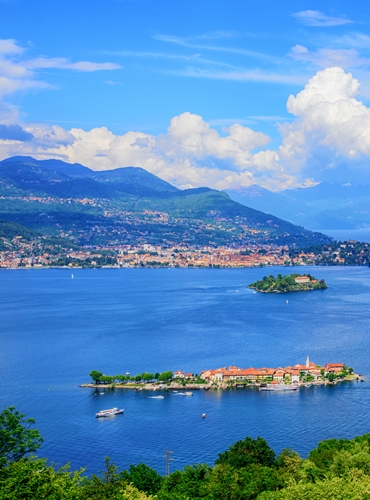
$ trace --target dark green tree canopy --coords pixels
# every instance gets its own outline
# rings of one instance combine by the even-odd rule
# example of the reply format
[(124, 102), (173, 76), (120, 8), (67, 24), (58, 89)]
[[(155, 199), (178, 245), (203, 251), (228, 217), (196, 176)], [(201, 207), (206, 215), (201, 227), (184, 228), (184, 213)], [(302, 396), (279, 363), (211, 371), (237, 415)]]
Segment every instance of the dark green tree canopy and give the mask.
[(228, 464), (232, 467), (236, 468), (247, 467), (253, 464), (256, 465), (262, 465), (268, 467), (270, 467), (274, 465), (276, 457), (275, 452), (271, 449), (263, 438), (259, 437), (255, 439), (248, 437), (243, 440), (238, 441), (234, 444), (228, 450), (223, 453), (219, 454), (219, 458), (216, 460), (216, 464)]
[(159, 375), (158, 380), (161, 381), (167, 382), (169, 380), (173, 378), (173, 374), (172, 371), (166, 371), (168, 372), (163, 372)]
[(92, 378), (95, 383), (98, 383), (103, 375), (103, 373), (99, 371), (95, 370), (92, 370), (89, 374), (91, 378)]
[(43, 441), (38, 430), (29, 428), (36, 422), (31, 418), (25, 420), (25, 415), (20, 413), (14, 407), (10, 407), (3, 410), (0, 414), (0, 467), (12, 462), (19, 460), (27, 454), (36, 451), (41, 445)]
[(163, 477), (160, 474), (150, 467), (143, 463), (139, 463), (138, 465), (130, 465), (129, 470), (123, 471), (121, 475), (122, 479), (126, 480), (130, 484), (131, 484), (139, 490), (151, 495), (156, 494), (160, 489), (163, 481)]

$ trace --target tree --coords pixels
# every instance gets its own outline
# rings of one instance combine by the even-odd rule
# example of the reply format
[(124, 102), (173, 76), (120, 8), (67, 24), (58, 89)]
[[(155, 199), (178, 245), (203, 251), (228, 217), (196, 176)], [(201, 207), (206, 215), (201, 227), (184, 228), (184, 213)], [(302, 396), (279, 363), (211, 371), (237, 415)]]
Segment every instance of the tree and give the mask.
[(16, 462), (12, 462), (6, 467), (0, 468), (0, 480), (1, 488), (0, 498), (10, 500), (51, 500), (75, 500), (80, 499), (80, 486), (83, 479), (81, 476), (84, 470), (76, 471), (71, 471), (68, 465), (62, 467), (57, 469), (47, 463), (47, 459), (41, 459), (34, 457), (27, 459), (23, 458)]
[(206, 498), (218, 499), (249, 500), (255, 499), (260, 492), (278, 489), (281, 485), (281, 481), (277, 470), (272, 468), (254, 464), (238, 469), (234, 468), (227, 464), (219, 464), (214, 467), (209, 477), (207, 488), (208, 495)]
[(89, 374), (89, 376), (94, 380), (92, 381), (96, 384), (99, 383), (101, 378), (103, 375), (103, 373), (96, 370), (92, 370)]
[(10, 462), (18, 461), (27, 454), (31, 452), (35, 452), (41, 445), (43, 441), (38, 430), (29, 428), (36, 422), (33, 418), (25, 419), (25, 414), (20, 414), (14, 407), (10, 407), (3, 410), (0, 414), (0, 468)]
[(232, 467), (236, 468), (247, 467), (253, 464), (258, 465), (262, 465), (268, 467), (275, 465), (275, 452), (271, 449), (263, 438), (259, 437), (255, 439), (248, 437), (243, 440), (238, 441), (234, 444), (228, 450), (223, 453), (219, 454), (219, 458), (216, 460), (216, 464), (228, 464)]
[(159, 379), (160, 373), (156, 372), (154, 376), (154, 377), (157, 381)]
[(157, 493), (160, 490), (163, 480), (162, 476), (155, 471), (155, 470), (143, 463), (136, 465), (130, 465), (129, 470), (121, 472), (121, 477), (136, 488), (141, 491), (153, 495)]
[(168, 372), (163, 372), (159, 375), (158, 380), (166, 382), (172, 378), (173, 376), (173, 375), (172, 371), (166, 371)]
[(315, 500), (362, 499), (370, 498), (370, 477), (360, 472), (356, 473), (352, 472), (348, 477), (336, 477), (326, 479), (322, 481), (318, 481), (314, 484), (295, 484), (279, 491), (261, 493), (258, 497), (259, 500), (291, 500), (304, 499)]
[(335, 374), (331, 372), (329, 373), (328, 373), (327, 377), (329, 381), (329, 382), (333, 382), (335, 379)]
[(188, 465), (181, 470), (175, 471), (168, 477), (164, 481), (161, 489), (157, 495), (158, 500), (177, 500), (194, 499), (207, 498), (211, 499), (220, 497), (213, 497), (207, 496), (207, 489), (208, 477), (212, 470), (211, 466), (204, 464), (198, 464), (190, 466)]
[(85, 481), (81, 488), (80, 494), (73, 499), (94, 500), (140, 500), (150, 498), (143, 493), (138, 492), (136, 488), (127, 484), (127, 482), (117, 470), (117, 466), (111, 461), (109, 457), (105, 457), (105, 470), (99, 475), (93, 474), (91, 478)]

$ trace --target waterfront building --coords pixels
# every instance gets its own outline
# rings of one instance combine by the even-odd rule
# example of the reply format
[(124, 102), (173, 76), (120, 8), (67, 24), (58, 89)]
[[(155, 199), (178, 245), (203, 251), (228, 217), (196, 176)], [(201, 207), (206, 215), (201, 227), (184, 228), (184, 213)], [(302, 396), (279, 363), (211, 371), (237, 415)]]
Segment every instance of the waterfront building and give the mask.
[[(208, 381), (220, 383), (227, 382), (240, 382), (244, 381), (257, 382), (263, 382), (267, 381), (277, 383), (299, 383), (301, 376), (311, 375), (316, 380), (320, 379), (324, 374), (331, 373), (340, 373), (344, 368), (344, 363), (334, 363), (326, 364), (324, 371), (321, 367), (310, 361), (308, 355), (305, 364), (297, 364), (292, 366), (273, 368), (254, 368), (252, 367), (245, 369), (235, 366), (224, 367), (212, 370), (203, 370), (201, 373), (201, 378)], [(184, 373), (182, 372), (174, 372), (177, 373)]]
[(274, 372), (273, 376), (273, 380), (280, 383), (284, 381), (284, 379), (287, 374), (287, 372), (281, 368), (279, 368)]
[(295, 278), (293, 279), (295, 279), (295, 283), (299, 284), (308, 283), (310, 282), (310, 277), (306, 276), (299, 276)]
[(325, 374), (330, 373), (338, 373), (342, 371), (343, 371), (345, 365), (342, 363), (330, 363), (325, 365)]

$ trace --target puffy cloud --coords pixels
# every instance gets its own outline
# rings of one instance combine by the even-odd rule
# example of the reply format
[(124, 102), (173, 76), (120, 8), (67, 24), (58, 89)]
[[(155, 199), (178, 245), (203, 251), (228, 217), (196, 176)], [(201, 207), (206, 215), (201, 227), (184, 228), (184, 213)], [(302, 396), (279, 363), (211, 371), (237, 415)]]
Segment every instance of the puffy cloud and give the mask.
[(41, 148), (46, 149), (70, 145), (74, 143), (75, 139), (73, 135), (62, 128), (62, 127), (56, 125), (46, 128), (43, 126), (38, 126), (26, 127), (27, 133), (33, 136), (37, 145)]
[(359, 94), (360, 83), (350, 73), (346, 73), (342, 68), (335, 67), (319, 71), (296, 96), (290, 95), (286, 106), (288, 111), (298, 117), (292, 122), (281, 126), (283, 140), (279, 152), (280, 162), (285, 165), (286, 170), (297, 173), (301, 176), (308, 172), (319, 181), (328, 178), (328, 172), (338, 180), (342, 181), (357, 180), (369, 180), (370, 172), (363, 166), (368, 164), (370, 149), (370, 109), (355, 97)]
[(331, 67), (316, 73), (299, 93), (289, 96), (286, 109), (293, 116), (292, 120), (279, 125), (282, 141), (278, 149), (268, 149), (269, 136), (236, 122), (220, 132), (214, 128), (199, 115), (186, 112), (172, 118), (166, 133), (157, 136), (135, 131), (117, 136), (104, 126), (87, 131), (77, 128), (67, 131), (60, 127), (29, 124), (23, 128), (33, 138), (25, 143), (9, 139), (0, 141), (0, 157), (23, 154), (39, 157), (56, 157), (71, 162), (79, 162), (97, 170), (112, 169), (127, 166), (139, 166), (180, 187), (196, 186), (208, 186), (220, 189), (256, 183), (271, 189), (282, 189), (327, 180), (329, 176), (342, 181), (354, 181), (358, 175), (370, 182), (370, 171), (367, 167), (370, 153), (370, 110), (358, 98), (360, 87), (359, 81), (339, 67)]
[(310, 79), (303, 90), (297, 94), (297, 96), (290, 95), (287, 102), (287, 108), (290, 113), (297, 116), (304, 113), (310, 108), (317, 108), (322, 102), (323, 106), (327, 103), (340, 103), (347, 101), (356, 106), (361, 103), (353, 98), (359, 93), (360, 84), (357, 79), (353, 78), (351, 73), (346, 74), (342, 68), (336, 67), (332, 67), (318, 72), (315, 76)]
[[(273, 180), (272, 175), (278, 172), (276, 152), (272, 151), (254, 151), (267, 145), (269, 137), (264, 134), (238, 124), (225, 128), (222, 136), (198, 115), (187, 112), (172, 118), (167, 133), (156, 136), (139, 132), (129, 132), (121, 136), (113, 134), (105, 127), (97, 128), (87, 131), (75, 127), (66, 133), (61, 127), (27, 126), (27, 132), (33, 134), (34, 138), (27, 146), (8, 144), (0, 149), (0, 153), (3, 157), (18, 154), (29, 154), (42, 157), (47, 153), (50, 157), (54, 156), (72, 162), (79, 162), (97, 170), (108, 169), (131, 165), (140, 166), (157, 175), (180, 186), (201, 186), (208, 185), (222, 189), (237, 184), (252, 184), (257, 178), (277, 187), (279, 176)], [(289, 176), (284, 175), (284, 183)]]

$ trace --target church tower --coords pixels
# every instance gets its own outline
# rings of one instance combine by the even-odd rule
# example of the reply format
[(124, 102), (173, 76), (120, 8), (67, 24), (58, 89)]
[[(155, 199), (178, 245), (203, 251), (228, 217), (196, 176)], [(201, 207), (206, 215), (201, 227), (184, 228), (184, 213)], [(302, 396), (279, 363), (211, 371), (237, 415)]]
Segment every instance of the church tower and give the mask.
[(306, 368), (309, 368), (310, 363), (309, 358), (309, 356), (307, 356), (306, 361)]

